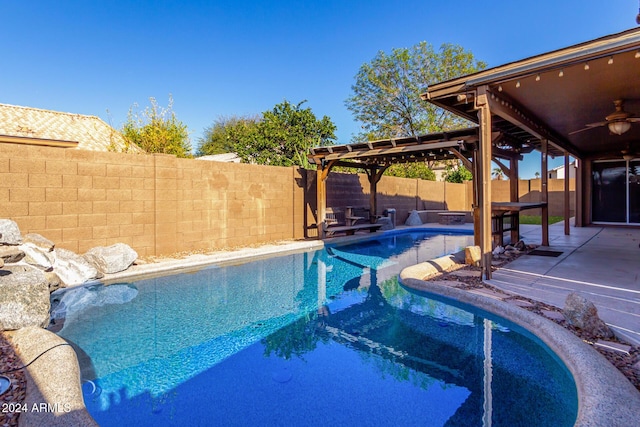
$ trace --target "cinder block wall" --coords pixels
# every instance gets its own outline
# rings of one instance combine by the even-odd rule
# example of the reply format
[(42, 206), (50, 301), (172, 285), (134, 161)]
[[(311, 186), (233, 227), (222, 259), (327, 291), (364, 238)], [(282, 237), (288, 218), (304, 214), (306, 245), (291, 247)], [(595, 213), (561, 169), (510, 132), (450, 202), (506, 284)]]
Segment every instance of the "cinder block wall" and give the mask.
[[(12, 144), (0, 144), (0, 218), (15, 219), (23, 233), (39, 233), (64, 248), (83, 253), (92, 247), (122, 242), (129, 244), (142, 256), (170, 254), (177, 252), (221, 249), (316, 236), (316, 170), (212, 162), (161, 155), (123, 154)], [(378, 184), (378, 214), (389, 208), (395, 208), (398, 224), (404, 223), (411, 210), (440, 209), (471, 211), (473, 196), (471, 183), (458, 184), (383, 176)], [(369, 206), (370, 192), (367, 176), (332, 172), (328, 178), (327, 207)], [(549, 215), (563, 215), (563, 180), (549, 180)], [(540, 180), (520, 181), (521, 201), (540, 201)], [(491, 181), (495, 201), (509, 200), (509, 181)], [(575, 206), (571, 195), (572, 213)], [(526, 211), (533, 216), (537, 211)], [(571, 190), (576, 187), (572, 179)]]
[(301, 237), (300, 219), (302, 215), (301, 203), (303, 188), (297, 188), (295, 179), (296, 169), (249, 165), (227, 164), (179, 158), (167, 155), (135, 155), (9, 144), (0, 144), (0, 217), (15, 219), (24, 234), (34, 232), (53, 240), (58, 246), (82, 253), (92, 247), (122, 242), (129, 244), (142, 256), (242, 246)]

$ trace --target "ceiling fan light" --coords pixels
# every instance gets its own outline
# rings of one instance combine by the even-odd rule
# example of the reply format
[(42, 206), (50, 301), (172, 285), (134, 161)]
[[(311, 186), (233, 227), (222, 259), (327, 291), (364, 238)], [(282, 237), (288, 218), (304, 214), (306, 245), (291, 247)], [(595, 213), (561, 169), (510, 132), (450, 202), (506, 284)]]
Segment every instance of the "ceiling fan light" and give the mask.
[(631, 127), (631, 123), (625, 120), (621, 120), (619, 121), (613, 121), (608, 123), (608, 127), (611, 133), (618, 135), (621, 135), (628, 131)]

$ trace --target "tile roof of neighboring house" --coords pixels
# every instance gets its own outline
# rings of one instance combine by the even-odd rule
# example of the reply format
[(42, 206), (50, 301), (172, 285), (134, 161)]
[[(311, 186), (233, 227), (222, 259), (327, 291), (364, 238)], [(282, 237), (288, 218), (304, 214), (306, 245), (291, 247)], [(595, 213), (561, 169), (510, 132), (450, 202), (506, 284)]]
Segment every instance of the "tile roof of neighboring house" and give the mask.
[(4, 104), (0, 104), (0, 142), (14, 142), (31, 144), (52, 145), (57, 141), (62, 143), (69, 142), (63, 146), (95, 151), (139, 152), (143, 151), (137, 146), (129, 147), (120, 133), (96, 116), (91, 116), (26, 107)]

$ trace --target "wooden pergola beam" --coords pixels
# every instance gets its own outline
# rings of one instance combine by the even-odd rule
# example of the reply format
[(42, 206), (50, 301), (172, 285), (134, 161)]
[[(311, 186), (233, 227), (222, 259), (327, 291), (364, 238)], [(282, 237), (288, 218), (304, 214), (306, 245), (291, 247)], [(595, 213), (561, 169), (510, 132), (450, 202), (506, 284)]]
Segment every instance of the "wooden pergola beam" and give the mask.
[(495, 93), (491, 93), (488, 97), (489, 103), (492, 113), (499, 116), (505, 120), (522, 129), (541, 140), (551, 141), (562, 150), (567, 151), (576, 156), (580, 155), (573, 146), (561, 137), (556, 135), (544, 126), (542, 121), (538, 119), (523, 106), (512, 100), (508, 100)]
[(453, 149), (449, 151), (461, 161), (467, 170), (472, 171), (473, 171), (473, 166), (471, 161), (459, 151), (455, 149)]
[(350, 159), (368, 157), (398, 155), (422, 151), (431, 151), (439, 149), (447, 149), (451, 147), (457, 147), (465, 141), (454, 140), (456, 141), (445, 141), (426, 144), (421, 144), (383, 148), (359, 149), (353, 148), (353, 151), (347, 152), (336, 152), (323, 155), (317, 154), (310, 156), (315, 159), (318, 158), (324, 159), (325, 161)]
[(479, 193), (479, 210), (481, 262), (482, 274), (484, 280), (491, 280), (492, 248), (491, 199), (491, 157), (492, 145), (491, 122), (491, 111), (487, 87), (480, 87), (477, 92), (474, 102), (474, 106), (477, 111), (480, 128), (479, 161), (476, 161), (479, 174), (474, 179), (474, 185), (482, 184)]

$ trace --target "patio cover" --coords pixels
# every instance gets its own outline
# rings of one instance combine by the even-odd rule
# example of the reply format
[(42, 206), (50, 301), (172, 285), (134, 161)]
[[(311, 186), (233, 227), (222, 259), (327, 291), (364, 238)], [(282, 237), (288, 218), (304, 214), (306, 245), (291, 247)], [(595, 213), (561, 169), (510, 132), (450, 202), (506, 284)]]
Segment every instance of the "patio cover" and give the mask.
[[(640, 124), (633, 124), (628, 132), (621, 135), (611, 134), (606, 125), (575, 133), (585, 128), (587, 124), (601, 122), (614, 110), (614, 100), (624, 100), (626, 111), (640, 112), (640, 29), (636, 28), (615, 34), (439, 83), (431, 84), (421, 98), (479, 124), (479, 163), (474, 179), (481, 182), (480, 237), (483, 256), (483, 276), (491, 278), (491, 207), (486, 201), (491, 200), (491, 183), (490, 152), (496, 148), (521, 152), (532, 147), (542, 152), (541, 169), (543, 202), (547, 191), (547, 156), (564, 155), (567, 169), (570, 154), (578, 160), (578, 172), (576, 182), (576, 225), (580, 226), (590, 223), (588, 200), (589, 171), (584, 168), (583, 161), (640, 155)], [(543, 244), (548, 245), (548, 211), (543, 209)], [(565, 196), (565, 213), (568, 212), (568, 200)], [(565, 218), (565, 229), (568, 234), (568, 218)], [(565, 183), (565, 195), (568, 190), (568, 179)]]

